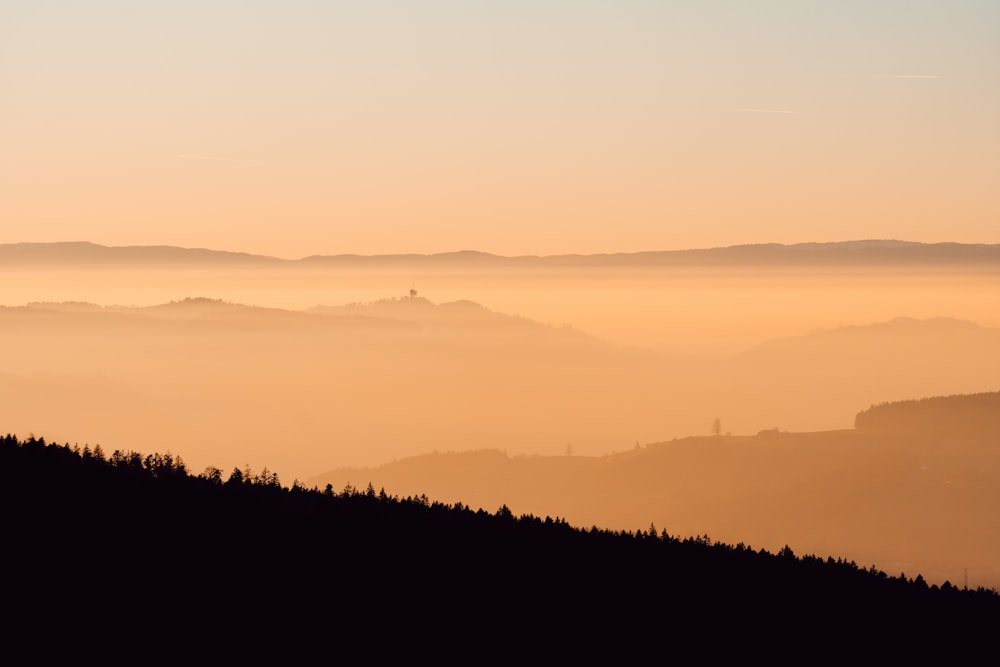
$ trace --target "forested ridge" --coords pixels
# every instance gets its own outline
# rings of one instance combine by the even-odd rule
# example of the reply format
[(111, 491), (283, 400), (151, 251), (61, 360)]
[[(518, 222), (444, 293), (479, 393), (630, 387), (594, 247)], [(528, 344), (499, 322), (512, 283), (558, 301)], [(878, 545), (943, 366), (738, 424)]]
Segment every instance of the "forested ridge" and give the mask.
[(858, 413), (855, 419), (856, 428), (864, 430), (896, 430), (938, 433), (956, 435), (976, 434), (1000, 436), (1000, 391), (964, 394), (880, 403)]
[[(632, 532), (573, 527), (557, 517), (515, 516), (505, 505), (494, 512), (429, 501), (425, 496), (400, 498), (374, 488), (308, 489), (297, 483), (284, 487), (274, 472), (208, 470), (192, 475), (178, 456), (72, 447), (8, 435), (0, 439), (0, 498), (4, 535), (5, 607), (15, 620), (6, 627), (12, 642), (39, 629), (56, 636), (95, 626), (74, 649), (118, 647), (157, 639), (172, 649), (206, 643), (237, 653), (257, 651), (249, 638), (274, 640), (310, 653), (362, 641), (367, 655), (385, 658), (432, 653), (457, 660), (472, 649), (485, 655), (560, 656), (695, 654), (705, 651), (717, 656), (783, 655), (790, 660), (853, 654), (861, 645), (887, 656), (924, 655), (930, 650), (960, 651), (988, 639), (1000, 620), (1000, 597), (993, 590), (927, 585), (917, 572), (897, 577), (831, 556), (796, 555), (786, 548), (777, 553), (714, 542), (707, 536), (678, 537), (652, 526)], [(41, 659), (60, 644), (33, 644)]]

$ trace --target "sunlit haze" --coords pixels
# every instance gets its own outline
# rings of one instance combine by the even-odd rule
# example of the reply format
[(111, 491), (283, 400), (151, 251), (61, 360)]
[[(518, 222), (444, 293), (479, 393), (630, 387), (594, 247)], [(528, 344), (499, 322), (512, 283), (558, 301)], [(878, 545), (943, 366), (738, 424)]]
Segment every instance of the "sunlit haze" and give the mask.
[(0, 5), (0, 242), (89, 240), (109, 245), (158, 244), (226, 249), (295, 258), (313, 254), (427, 252), (473, 249), (508, 255), (611, 252), (870, 238), (996, 243), (1000, 240), (1000, 4), (986, 0), (951, 3), (801, 1), (689, 2), (506, 1), (160, 2), (9, 0)]
[(104, 453), (144, 465), (120, 452), (169, 452), (208, 484), (274, 482), (341, 489), (385, 484), (386, 491), (536, 515), (629, 531), (650, 525), (773, 549), (807, 550), (932, 580), (1000, 586), (1000, 454), (1000, 73), (1000, 1), (622, 0), (210, 0), (169, 2), (4, 0), (0, 4), (0, 446), (42, 449), (35, 436)]

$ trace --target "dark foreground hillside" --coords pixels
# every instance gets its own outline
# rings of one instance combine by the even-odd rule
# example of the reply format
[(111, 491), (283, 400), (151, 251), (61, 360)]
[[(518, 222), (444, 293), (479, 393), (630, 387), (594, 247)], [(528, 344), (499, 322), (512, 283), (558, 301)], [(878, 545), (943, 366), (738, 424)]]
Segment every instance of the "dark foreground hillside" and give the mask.
[(374, 663), (519, 663), (651, 659), (662, 664), (698, 656), (706, 660), (762, 657), (779, 664), (946, 654), (952, 658), (987, 646), (1000, 622), (1000, 597), (991, 591), (927, 586), (919, 576), (893, 578), (848, 562), (762, 551), (658, 533), (652, 528), (629, 534), (573, 527), (558, 519), (512, 515), (504, 506), (493, 514), (411, 498), (398, 499), (372, 489), (318, 490), (282, 487), (273, 473), (188, 475), (182, 462), (168, 455), (102, 454), (8, 436), (0, 439), (0, 474), (6, 647), (43, 665), (64, 654), (144, 663), (185, 656), (193, 660), (222, 659), (225, 665), (250, 657), (307, 655), (330, 663), (362, 657)]

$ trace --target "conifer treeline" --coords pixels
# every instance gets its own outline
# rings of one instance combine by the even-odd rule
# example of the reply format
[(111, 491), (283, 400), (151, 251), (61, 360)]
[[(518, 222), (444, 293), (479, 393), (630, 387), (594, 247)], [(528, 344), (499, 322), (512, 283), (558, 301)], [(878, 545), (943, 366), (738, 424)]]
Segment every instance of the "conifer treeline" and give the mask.
[(867, 430), (890, 430), (954, 435), (973, 434), (981, 436), (991, 434), (1000, 435), (1000, 391), (935, 397), (880, 403), (858, 413), (855, 419), (855, 428)]
[(507, 650), (544, 628), (549, 641), (584, 631), (590, 647), (575, 646), (571, 654), (610, 648), (639, 632), (679, 641), (718, 632), (745, 647), (771, 638), (791, 646), (838, 637), (843, 649), (857, 628), (943, 633), (992, 629), (1000, 619), (1000, 597), (992, 590), (929, 585), (919, 575), (894, 577), (840, 558), (796, 555), (787, 547), (776, 553), (712, 541), (708, 536), (679, 538), (653, 526), (633, 532), (574, 527), (559, 518), (516, 515), (504, 505), (494, 512), (431, 501), (425, 496), (399, 498), (373, 488), (307, 489), (297, 482), (283, 487), (274, 473), (234, 469), (227, 477), (216, 467), (194, 476), (178, 456), (116, 451), (108, 457), (97, 447), (81, 449), (8, 435), (0, 439), (0, 504), (3, 508), (8, 602), (26, 618), (45, 616), (55, 599), (62, 614), (78, 617), (93, 612), (94, 600), (111, 601), (111, 616), (124, 625), (170, 623), (182, 637), (195, 638), (218, 632), (219, 617), (243, 630), (307, 637), (309, 632), (368, 633), (375, 618), (383, 632), (415, 641), (447, 631), (453, 648), (489, 641), (492, 629), (507, 628)]

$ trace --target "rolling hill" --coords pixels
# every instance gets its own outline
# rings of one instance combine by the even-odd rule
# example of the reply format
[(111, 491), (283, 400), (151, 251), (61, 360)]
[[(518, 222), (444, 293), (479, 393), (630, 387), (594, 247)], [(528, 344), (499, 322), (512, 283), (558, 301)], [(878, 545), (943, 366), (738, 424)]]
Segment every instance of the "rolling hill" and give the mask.
[[(878, 412), (891, 414), (904, 405), (910, 414), (932, 414), (941, 423), (940, 413), (967, 406), (953, 416), (959, 428), (860, 429), (796, 434), (768, 428), (755, 436), (692, 437), (649, 444), (608, 456), (510, 456), (498, 451), (444, 452), (406, 458), (372, 468), (342, 468), (308, 479), (308, 485), (376, 485), (405, 494), (424, 493), (436, 500), (489, 508), (505, 501), (514, 511), (563, 516), (573, 524), (635, 530), (652, 522), (674, 533), (707, 534), (724, 541), (775, 549), (787, 544), (797, 551), (839, 555), (894, 573), (918, 571), (937, 583), (966, 577), (989, 586), (1000, 586), (1000, 537), (991, 528), (1000, 506), (1000, 450), (996, 446), (1000, 392), (971, 397), (894, 403), (859, 414), (859, 425), (874, 422)], [(921, 425), (923, 420), (908, 415), (909, 421)]]

